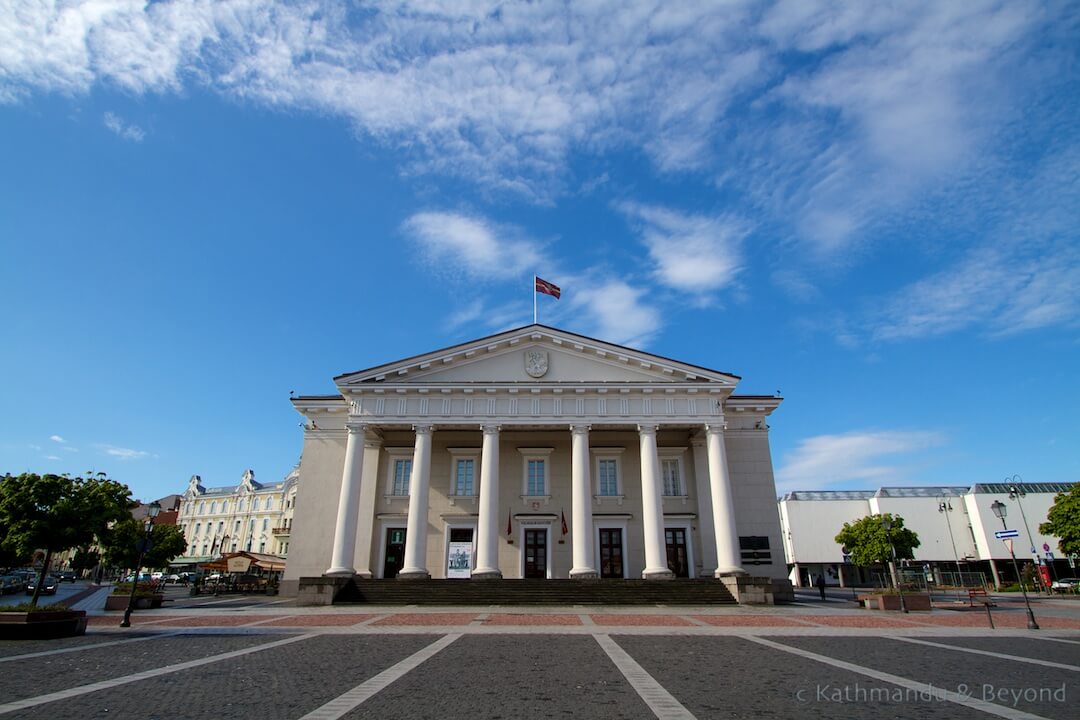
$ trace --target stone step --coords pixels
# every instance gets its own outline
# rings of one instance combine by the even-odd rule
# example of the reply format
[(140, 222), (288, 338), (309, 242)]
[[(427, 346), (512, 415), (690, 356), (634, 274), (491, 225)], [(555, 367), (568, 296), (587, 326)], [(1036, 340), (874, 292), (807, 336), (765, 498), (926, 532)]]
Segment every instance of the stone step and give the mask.
[(620, 605), (647, 604), (734, 604), (734, 599), (723, 583), (709, 579), (682, 579), (662, 581), (630, 580), (569, 580), (565, 579), (535, 580), (510, 579), (502, 580), (406, 580), (352, 579), (340, 589), (334, 599), (334, 604), (351, 603), (439, 605), (564, 605), (587, 604)]

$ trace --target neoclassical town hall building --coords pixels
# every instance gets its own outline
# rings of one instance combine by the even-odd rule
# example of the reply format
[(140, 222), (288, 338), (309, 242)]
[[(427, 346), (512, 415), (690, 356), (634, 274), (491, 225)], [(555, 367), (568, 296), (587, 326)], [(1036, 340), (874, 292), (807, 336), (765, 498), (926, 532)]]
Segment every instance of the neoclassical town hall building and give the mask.
[(536, 324), (334, 378), (338, 394), (292, 398), (306, 422), (290, 554), (282, 591), (295, 594), (302, 578), (329, 576), (376, 578), (623, 578), (718, 577), (737, 590), (731, 578), (755, 577), (778, 588), (787, 582), (766, 419), (782, 402), (776, 397), (735, 395), (738, 377)]

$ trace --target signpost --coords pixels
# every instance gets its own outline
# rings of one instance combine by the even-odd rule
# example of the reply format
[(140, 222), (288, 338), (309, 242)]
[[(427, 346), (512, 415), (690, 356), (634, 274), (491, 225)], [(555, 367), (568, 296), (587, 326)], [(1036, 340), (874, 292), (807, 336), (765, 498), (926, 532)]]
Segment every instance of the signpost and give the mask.
[(1015, 538), (1019, 536), (1018, 530), (1012, 529), (1006, 529), (1004, 530), (995, 532), (995, 538), (1003, 540), (1009, 538)]

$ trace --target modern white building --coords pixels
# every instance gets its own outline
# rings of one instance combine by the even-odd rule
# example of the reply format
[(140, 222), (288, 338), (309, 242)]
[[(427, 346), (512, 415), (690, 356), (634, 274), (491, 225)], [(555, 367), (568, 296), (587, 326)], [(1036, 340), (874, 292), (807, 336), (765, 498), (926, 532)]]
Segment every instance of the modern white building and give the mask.
[[(1068, 492), (1074, 484), (1006, 482), (944, 487), (884, 487), (877, 490), (799, 491), (786, 493), (779, 501), (784, 547), (793, 585), (808, 587), (819, 574), (824, 574), (829, 585), (855, 585), (873, 582), (868, 570), (851, 566), (835, 538), (845, 522), (853, 522), (870, 515), (889, 513), (903, 517), (905, 526), (917, 534), (921, 542), (908, 566), (944, 572), (983, 573), (994, 587), (1016, 578), (1007, 544), (994, 535), (1001, 530), (1017, 530), (1013, 550), (1021, 566), (1025, 563), (1045, 566), (1052, 578), (1055, 573), (1064, 576), (1075, 575), (1073, 559), (1058, 557), (1057, 539), (1038, 533), (1058, 492)], [(992, 511), (995, 501), (1005, 504), (1004, 524)]]
[(282, 593), (296, 593), (302, 578), (621, 578), (720, 577), (740, 597), (739, 578), (758, 577), (787, 588), (766, 420), (782, 401), (775, 397), (735, 395), (740, 377), (540, 325), (532, 325), (334, 378), (336, 394), (292, 398), (306, 422), (300, 472), (303, 477)]
[(180, 503), (178, 521), (189, 547), (184, 556), (174, 559), (171, 564), (177, 566), (209, 561), (224, 552), (244, 551), (287, 557), (290, 549), (292, 521), (300, 475), (298, 464), (281, 482), (266, 484), (256, 482), (254, 472), (246, 469), (238, 485), (210, 488), (204, 488), (199, 475), (192, 476)]

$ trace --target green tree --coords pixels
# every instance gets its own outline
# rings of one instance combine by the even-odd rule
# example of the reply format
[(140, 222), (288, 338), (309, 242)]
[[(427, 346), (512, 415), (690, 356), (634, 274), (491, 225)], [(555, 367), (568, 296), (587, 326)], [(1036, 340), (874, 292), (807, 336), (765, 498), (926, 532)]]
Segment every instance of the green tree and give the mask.
[[(102, 549), (107, 563), (123, 568), (133, 568), (138, 572), (140, 541), (145, 538), (144, 521), (129, 517), (115, 524), (103, 540)], [(153, 525), (150, 538), (150, 548), (143, 557), (142, 566), (153, 568), (164, 568), (174, 558), (183, 553), (187, 545), (182, 529), (174, 525)]]
[(102, 473), (90, 474), (85, 478), (73, 478), (63, 475), (25, 473), (18, 476), (6, 474), (0, 481), (0, 544), (18, 554), (30, 556), (37, 550), (45, 550), (42, 567), (31, 603), (35, 606), (53, 554), (64, 549), (88, 545), (105, 534), (110, 524), (129, 516), (133, 503), (127, 486), (109, 479)]
[(1069, 492), (1058, 493), (1055, 497), (1054, 503), (1047, 514), (1047, 522), (1041, 523), (1038, 529), (1041, 534), (1058, 538), (1058, 548), (1062, 554), (1068, 556), (1080, 554), (1080, 483), (1075, 483)]
[[(860, 566), (868, 566), (880, 563), (887, 563), (892, 557), (892, 547), (895, 547), (897, 559), (914, 559), (913, 550), (921, 544), (916, 533), (904, 527), (903, 517), (886, 513), (882, 515), (873, 515), (865, 517), (853, 523), (845, 523), (834, 541), (847, 548), (853, 563)], [(889, 519), (893, 524), (887, 533), (882, 523), (883, 518)], [(890, 537), (893, 543), (890, 547)]]
[(77, 549), (71, 561), (71, 566), (73, 570), (80, 571), (86, 571), (94, 568), (100, 563), (100, 553), (85, 547)]

